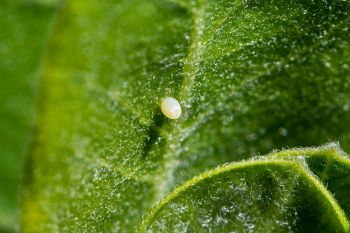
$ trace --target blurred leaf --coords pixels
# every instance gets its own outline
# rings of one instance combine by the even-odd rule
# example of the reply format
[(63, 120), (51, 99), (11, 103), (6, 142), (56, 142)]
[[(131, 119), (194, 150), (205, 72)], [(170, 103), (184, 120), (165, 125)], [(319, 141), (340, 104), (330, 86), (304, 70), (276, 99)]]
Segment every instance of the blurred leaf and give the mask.
[[(273, 232), (349, 232), (349, 224), (344, 213), (331, 194), (324, 186), (325, 182), (332, 187), (336, 197), (345, 190), (350, 190), (350, 159), (335, 147), (325, 146), (327, 147), (291, 150), (274, 153), (264, 158), (225, 165), (205, 173), (188, 181), (167, 196), (160, 203), (146, 218), (138, 232)], [(347, 200), (343, 199), (339, 202), (349, 212)], [(315, 172), (320, 180), (319, 181), (311, 171)]]
[[(345, 151), (350, 151), (349, 121), (350, 91), (350, 47), (348, 26), (350, 5), (349, 1), (297, 1), (281, 0), (259, 1), (171, 1), (147, 0), (101, 1), (87, 0), (83, 1), (67, 1), (60, 15), (50, 42), (44, 66), (36, 135), (33, 141), (31, 155), (28, 160), (23, 192), (22, 227), (24, 232), (79, 232), (133, 232), (147, 210), (178, 184), (208, 169), (223, 163), (247, 158), (287, 146), (316, 146), (332, 140), (340, 140)], [(172, 121), (162, 116), (159, 109), (159, 101), (168, 95), (179, 99), (184, 111), (180, 120)], [(306, 185), (297, 190), (306, 190), (309, 196), (319, 198), (313, 203), (318, 204), (327, 197), (311, 188), (308, 179), (298, 170), (289, 168)], [(337, 216), (328, 214), (327, 227), (332, 227)], [(330, 206), (325, 203), (320, 210)], [(285, 182), (292, 180), (286, 176)], [(284, 172), (277, 168), (276, 173)]]
[(37, 81), (36, 77), (50, 22), (54, 13), (54, 8), (49, 8), (34, 4), (22, 4), (17, 1), (1, 1), (0, 6), (0, 91), (0, 171), (0, 231), (7, 231), (14, 230), (17, 208), (17, 196), (20, 176), (22, 168), (23, 153), (25, 149), (31, 128), (34, 105), (34, 99)]

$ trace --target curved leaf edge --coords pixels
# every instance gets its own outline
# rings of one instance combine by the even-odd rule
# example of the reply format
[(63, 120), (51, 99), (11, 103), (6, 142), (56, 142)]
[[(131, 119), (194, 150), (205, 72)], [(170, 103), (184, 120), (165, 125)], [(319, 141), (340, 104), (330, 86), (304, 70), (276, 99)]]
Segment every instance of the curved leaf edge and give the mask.
[(291, 149), (276, 150), (262, 157), (269, 158), (279, 158), (288, 159), (288, 160), (297, 158), (306, 157), (311, 157), (320, 156), (320, 154), (327, 154), (327, 156), (331, 157), (336, 160), (350, 166), (350, 158), (348, 154), (342, 150), (338, 143), (329, 143), (322, 146), (318, 147), (293, 148)]
[(338, 203), (331, 192), (330, 193), (322, 182), (308, 167), (304, 160), (297, 157), (308, 157), (317, 156), (320, 152), (327, 153), (334, 158), (349, 165), (350, 167), (350, 160), (347, 154), (341, 150), (339, 146), (333, 142), (320, 147), (297, 148), (278, 151), (274, 151), (262, 157), (257, 157), (247, 160), (222, 165), (202, 173), (188, 180), (176, 188), (152, 207), (144, 217), (141, 224), (136, 231), (138, 233), (146, 232), (148, 227), (152, 222), (158, 212), (167, 204), (189, 188), (205, 180), (230, 171), (250, 167), (266, 165), (280, 165), (288, 167), (303, 176), (313, 184), (318, 191), (322, 194), (332, 207), (337, 217), (345, 232), (350, 232), (350, 223), (344, 211)]

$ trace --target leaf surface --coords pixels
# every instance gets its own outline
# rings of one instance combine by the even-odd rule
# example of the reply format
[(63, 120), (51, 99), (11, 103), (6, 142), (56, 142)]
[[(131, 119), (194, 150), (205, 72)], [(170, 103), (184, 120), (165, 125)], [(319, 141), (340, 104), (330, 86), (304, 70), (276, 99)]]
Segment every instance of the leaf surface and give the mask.
[[(24, 182), (22, 213), (22, 227), (24, 232), (76, 231), (99, 232), (133, 232), (147, 210), (180, 183), (206, 170), (226, 162), (235, 161), (285, 147), (320, 145), (331, 140), (339, 139), (345, 151), (349, 151), (350, 138), (348, 134), (350, 85), (350, 46), (348, 35), (350, 4), (346, 1), (290, 1), (286, 0), (256, 1), (178, 1), (126, 0), (117, 2), (110, 0), (101, 2), (87, 1), (67, 1), (59, 17), (48, 49), (42, 79), (42, 90), (37, 122), (37, 134), (34, 139)], [(183, 115), (177, 122), (162, 117), (159, 107), (161, 99), (168, 96), (176, 97), (183, 107)], [(305, 186), (296, 186), (296, 191), (305, 190), (319, 205), (326, 197), (313, 188), (312, 183), (298, 170), (290, 169)], [(334, 226), (339, 216), (331, 213), (332, 221), (326, 223), (328, 227)], [(319, 208), (335, 213), (328, 201)]]

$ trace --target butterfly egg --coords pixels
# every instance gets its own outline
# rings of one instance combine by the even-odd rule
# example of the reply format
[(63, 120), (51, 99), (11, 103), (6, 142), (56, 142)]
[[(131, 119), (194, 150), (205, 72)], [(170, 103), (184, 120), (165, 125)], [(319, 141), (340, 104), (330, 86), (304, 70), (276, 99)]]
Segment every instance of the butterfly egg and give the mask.
[(178, 119), (181, 115), (182, 111), (180, 103), (175, 98), (171, 97), (167, 97), (163, 99), (161, 103), (161, 110), (163, 114), (167, 117), (171, 119)]

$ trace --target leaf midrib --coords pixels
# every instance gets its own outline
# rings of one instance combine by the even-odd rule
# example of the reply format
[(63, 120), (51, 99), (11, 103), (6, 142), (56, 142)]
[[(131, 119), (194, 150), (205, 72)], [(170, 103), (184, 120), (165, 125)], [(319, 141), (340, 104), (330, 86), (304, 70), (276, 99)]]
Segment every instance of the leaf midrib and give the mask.
[[(191, 41), (187, 58), (185, 60), (185, 64), (183, 70), (184, 75), (178, 96), (180, 102), (184, 111), (184, 115), (182, 118), (186, 119), (186, 107), (190, 102), (189, 98), (195, 81), (195, 77), (198, 70), (198, 65), (204, 48), (201, 43), (204, 27), (204, 17), (206, 5), (204, 0), (199, 0), (197, 6), (192, 9), (192, 16), (193, 28), (191, 34)], [(178, 155), (180, 151), (181, 143), (181, 122), (173, 122), (171, 125), (171, 132), (166, 135), (166, 143), (163, 155), (164, 163), (155, 179), (153, 176), (153, 182), (155, 189), (154, 202), (160, 200), (168, 190), (169, 184), (173, 178), (173, 173), (179, 162)], [(172, 139), (172, 135), (177, 135)]]

